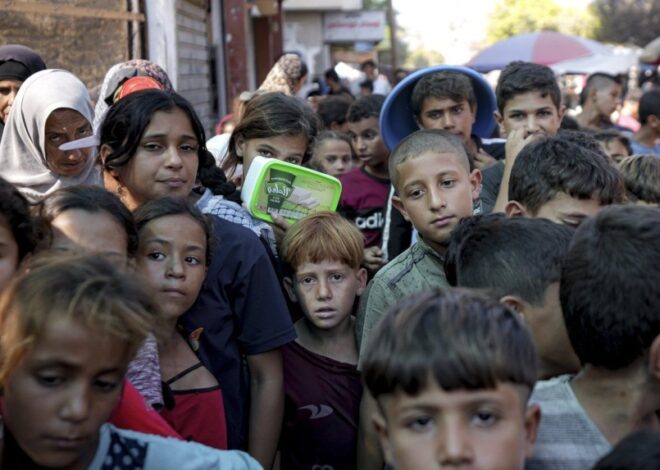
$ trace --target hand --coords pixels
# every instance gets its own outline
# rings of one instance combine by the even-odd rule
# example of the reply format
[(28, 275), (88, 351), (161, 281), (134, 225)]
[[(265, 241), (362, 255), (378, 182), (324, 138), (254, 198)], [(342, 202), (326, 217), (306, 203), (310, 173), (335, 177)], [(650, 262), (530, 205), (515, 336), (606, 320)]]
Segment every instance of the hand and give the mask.
[(274, 222), (270, 224), (273, 229), (274, 235), (277, 244), (279, 247), (286, 233), (290, 226), (288, 222), (284, 218), (278, 214), (271, 214)]
[(523, 127), (515, 129), (508, 134), (505, 146), (506, 165), (512, 167), (520, 151), (529, 143), (543, 136), (539, 133), (527, 134), (527, 129)]
[(382, 250), (376, 246), (372, 246), (364, 249), (364, 260), (363, 264), (369, 271), (373, 273), (377, 271), (385, 264), (386, 264), (384, 259)]
[(481, 149), (475, 154), (474, 162), (476, 169), (483, 170), (497, 162), (497, 160), (491, 156)]

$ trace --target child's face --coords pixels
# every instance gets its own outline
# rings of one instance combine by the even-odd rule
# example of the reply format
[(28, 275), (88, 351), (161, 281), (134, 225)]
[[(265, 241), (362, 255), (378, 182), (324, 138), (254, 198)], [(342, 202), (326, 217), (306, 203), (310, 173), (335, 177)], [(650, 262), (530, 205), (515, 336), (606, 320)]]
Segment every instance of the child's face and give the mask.
[(24, 452), (37, 464), (51, 468), (86, 468), (94, 457), (98, 443), (98, 429), (109, 417), (119, 398), (126, 369), (130, 359), (125, 342), (104, 332), (87, 328), (74, 320), (59, 318), (48, 323), (38, 341), (7, 378), (3, 386), (3, 420)]
[[(110, 170), (124, 188), (123, 200), (131, 210), (153, 199), (164, 196), (187, 197), (190, 193), (196, 180), (199, 163), (199, 143), (188, 115), (182, 109), (176, 108), (170, 111), (159, 111), (154, 113), (150, 123), (142, 135), (136, 153), (127, 164), (117, 170)], [(102, 157), (111, 151), (106, 145), (101, 148)]]
[(63, 212), (53, 219), (51, 225), (53, 229), (53, 235), (52, 250), (75, 253), (79, 252), (96, 253), (104, 256), (119, 266), (125, 266), (127, 260), (128, 238), (125, 228), (110, 214), (104, 211), (96, 212), (91, 212), (80, 209), (71, 209)]
[(168, 320), (175, 320), (192, 306), (200, 291), (206, 274), (206, 235), (202, 227), (191, 217), (184, 215), (171, 215), (152, 220), (140, 231), (140, 241), (136, 262), (138, 270), (153, 291), (162, 312)]
[(350, 145), (346, 142), (342, 140), (332, 139), (327, 139), (321, 143), (314, 153), (313, 158), (315, 162), (321, 169), (325, 173), (334, 176), (338, 176), (347, 172), (353, 168), (352, 155)]
[(0, 293), (7, 287), (18, 267), (18, 246), (11, 229), (5, 217), (0, 215)]
[(628, 151), (625, 145), (618, 139), (613, 139), (606, 142), (600, 142), (600, 145), (603, 150), (610, 158), (613, 162), (618, 164), (625, 158), (629, 156)]
[(536, 218), (546, 218), (556, 223), (560, 223), (574, 228), (580, 225), (585, 218), (595, 215), (603, 206), (596, 198), (586, 199), (579, 199), (562, 192), (558, 194), (555, 198), (542, 205), (533, 217)]
[(604, 117), (609, 118), (612, 113), (617, 109), (621, 101), (621, 97), (622, 89), (621, 85), (614, 83), (610, 85), (602, 88), (596, 91), (593, 96), (594, 103), (599, 113)]
[(441, 253), (444, 252), (451, 232), (461, 218), (471, 216), (473, 212), (473, 200), (478, 198), (481, 179), (481, 174), (477, 169), (470, 173), (457, 155), (446, 153), (426, 152), (418, 157), (409, 159), (397, 166), (398, 178), (397, 188), (398, 196), (393, 196), (393, 203), (402, 213), (405, 219), (411, 222), (419, 232), (424, 241)]
[(382, 140), (379, 127), (378, 118), (374, 117), (370, 117), (356, 122), (348, 122), (349, 131), (348, 133), (351, 138), (353, 149), (359, 160), (365, 167), (371, 168), (385, 165), (389, 156), (389, 152)]
[(533, 134), (537, 134), (547, 136), (553, 136), (558, 132), (564, 112), (564, 108), (558, 109), (549, 94), (543, 95), (538, 91), (532, 91), (516, 95), (507, 101), (501, 114), (497, 111), (494, 112), (496, 120), (500, 126), (501, 133), (506, 136), (515, 129), (524, 128), (526, 132), (523, 138)]
[(306, 262), (299, 266), (293, 279), (287, 279), (286, 285), (293, 299), (299, 303), (307, 320), (315, 327), (322, 330), (331, 330), (347, 321), (352, 311), (355, 299), (362, 293), (366, 285), (366, 271), (362, 268), (355, 270), (342, 262), (326, 260), (319, 263)]
[(467, 100), (463, 100), (458, 102), (448, 98), (440, 98), (429, 96), (423, 100), (422, 107), (418, 124), (422, 129), (444, 129), (458, 136), (464, 143), (468, 143), (471, 139), (472, 129), (476, 116), (476, 109), (473, 110)]
[(246, 140), (238, 138), (237, 143), (237, 155), (243, 158), (243, 174), (247, 174), (250, 166), (255, 157), (260, 156), (268, 158), (273, 158), (298, 165), (302, 164), (308, 145), (308, 139), (303, 135), (283, 135), (265, 138), (257, 138)]
[(537, 406), (525, 407), (526, 394), (522, 387), (500, 382), (495, 389), (445, 391), (433, 381), (419, 395), (413, 396), (398, 392), (381, 400), (383, 416), (374, 416), (375, 425), (388, 463), (396, 469), (415, 470), (425, 470), (445, 468), (467, 468), (495, 470), (514, 470), (523, 468), (525, 458), (531, 456), (541, 412)]

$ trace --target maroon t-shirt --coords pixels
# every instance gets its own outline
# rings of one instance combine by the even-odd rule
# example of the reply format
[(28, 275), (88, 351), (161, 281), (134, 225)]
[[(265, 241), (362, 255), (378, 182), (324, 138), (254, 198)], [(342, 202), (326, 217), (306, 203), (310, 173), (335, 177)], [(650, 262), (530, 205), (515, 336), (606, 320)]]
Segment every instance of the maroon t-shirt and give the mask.
[(309, 351), (296, 342), (292, 342), (281, 348), (284, 368), (285, 408), (283, 427), (280, 444), (281, 460), (281, 469), (318, 469), (322, 468), (345, 469), (354, 469), (356, 464), (356, 446), (362, 385), (356, 366), (340, 362)]
[(339, 212), (357, 226), (365, 236), (365, 247), (380, 246), (382, 239), (382, 232), (385, 221), (385, 213), (390, 190), (390, 180), (376, 177), (367, 173), (361, 166), (339, 177), (342, 184), (342, 193), (339, 205)]

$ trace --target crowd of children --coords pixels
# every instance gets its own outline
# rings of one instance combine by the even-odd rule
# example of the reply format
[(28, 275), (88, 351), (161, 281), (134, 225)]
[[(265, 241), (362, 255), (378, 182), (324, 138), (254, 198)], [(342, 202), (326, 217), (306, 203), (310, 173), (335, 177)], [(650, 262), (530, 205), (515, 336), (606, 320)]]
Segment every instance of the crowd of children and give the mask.
[[(390, 93), (409, 92), (408, 117), (419, 129), (393, 139), (382, 123), (400, 113), (380, 93), (354, 99), (339, 83), (315, 110), (294, 95), (308, 71), (294, 54), (285, 54), (260, 90), (246, 102), (215, 158), (207, 148), (204, 127), (189, 101), (172, 90), (164, 70), (144, 60), (113, 66), (105, 81), (101, 114), (96, 116), (84, 85), (69, 72), (33, 66), (39, 56), (25, 47), (5, 61), (0, 46), (0, 81), (17, 81), (0, 146), (0, 468), (179, 469), (419, 469), (468, 467), (503, 470), (617, 468), (655, 468), (660, 428), (660, 242), (660, 94), (656, 88), (641, 96), (639, 131), (625, 135), (608, 120), (622, 87), (604, 73), (592, 76), (584, 89), (578, 130), (565, 130), (561, 92), (549, 67), (517, 61), (504, 68), (494, 92), (458, 67), (420, 71)], [(250, 213), (239, 190), (256, 157), (273, 158), (336, 176), (343, 186), (337, 212), (318, 212), (291, 224), (277, 215), (270, 224)], [(498, 128), (500, 140), (485, 140), (486, 123)], [(364, 65), (375, 86), (380, 80), (375, 64)], [(493, 115), (479, 98), (485, 93), (491, 99)]]

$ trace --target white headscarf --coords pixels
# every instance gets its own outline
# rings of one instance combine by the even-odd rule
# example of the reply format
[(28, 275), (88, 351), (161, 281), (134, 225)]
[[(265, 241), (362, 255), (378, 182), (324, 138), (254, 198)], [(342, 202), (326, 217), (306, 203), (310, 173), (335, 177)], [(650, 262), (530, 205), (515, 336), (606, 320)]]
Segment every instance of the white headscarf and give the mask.
[(45, 127), (47, 119), (55, 109), (66, 108), (76, 110), (92, 124), (94, 115), (89, 94), (85, 85), (74, 75), (67, 71), (55, 69), (47, 69), (32, 75), (23, 84), (17, 94), (8, 118), (0, 146), (0, 175), (18, 188), (21, 193), (33, 203), (41, 200), (56, 190), (64, 187), (82, 184), (101, 185), (100, 169), (96, 164), (96, 149), (93, 149), (82, 172), (76, 176), (66, 177), (55, 174), (48, 167), (45, 155)]

